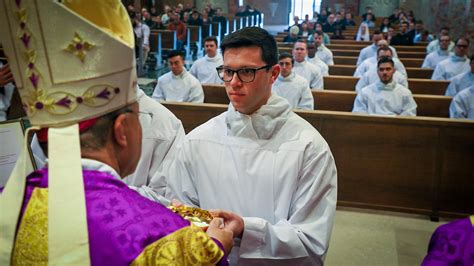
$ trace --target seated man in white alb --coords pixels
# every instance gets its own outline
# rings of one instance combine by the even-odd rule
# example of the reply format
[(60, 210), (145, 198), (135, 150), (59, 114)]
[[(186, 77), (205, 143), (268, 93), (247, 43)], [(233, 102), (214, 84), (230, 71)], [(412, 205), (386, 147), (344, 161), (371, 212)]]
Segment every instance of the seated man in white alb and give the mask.
[[(357, 93), (363, 88), (378, 81), (379, 81), (377, 67), (373, 66), (366, 72), (362, 76), (357, 83), (355, 88)], [(401, 85), (406, 88), (408, 88), (408, 84), (407, 77), (396, 70), (393, 76), (393, 80), (397, 83)], [(377, 60), (379, 61), (384, 57), (388, 58), (392, 58), (392, 50), (387, 47), (383, 47), (378, 49), (377, 54)]]
[[(426, 48), (427, 54), (429, 54), (439, 49), (440, 45), (439, 39), (440, 40), (441, 40), (441, 36), (449, 36), (449, 31), (451, 30), (447, 27), (442, 27), (438, 36), (438, 38), (432, 41), (428, 44)], [(455, 49), (454, 48), (455, 45), (453, 41), (450, 41), (448, 47), (448, 51), (451, 52)]]
[(279, 56), (280, 74), (272, 86), (272, 92), (286, 99), (290, 104), (293, 109), (303, 109), (314, 110), (314, 100), (310, 89), (308, 81), (299, 75), (292, 72), (294, 61), (292, 56), (288, 53), (284, 53)]
[(324, 89), (324, 84), (322, 72), (318, 66), (308, 62), (306, 60), (308, 53), (307, 47), (307, 43), (302, 41), (297, 41), (294, 45), (293, 51), (292, 52), (294, 60), (294, 65), (292, 71), (306, 79), (309, 83), (310, 88), (311, 90), (320, 89)]
[[(356, 64), (358, 66), (367, 59), (372, 57), (376, 55), (378, 47), (378, 43), (379, 41), (384, 39), (384, 35), (379, 30), (375, 30), (373, 34), (372, 41), (373, 39), (373, 44), (370, 45), (366, 47), (361, 50)], [(389, 46), (393, 53), (393, 57), (396, 58), (398, 57), (395, 47)], [(387, 41), (387, 45), (388, 47), (388, 43)]]
[(453, 96), (453, 97), (459, 93), (461, 91), (469, 87), (474, 84), (474, 56), (473, 54), (470, 58), (470, 71), (465, 72), (455, 76), (452, 78), (450, 83), (446, 91), (445, 95), (448, 96)]
[[(377, 58), (377, 53), (375, 53), (375, 55), (363, 61), (363, 63), (358, 66), (357, 67), (354, 74), (354, 77), (362, 77), (365, 72), (369, 71), (370, 68), (376, 66), (378, 61)], [(392, 56), (392, 60), (393, 60), (395, 65), (395, 69), (402, 74), (408, 77), (406, 70), (403, 64), (398, 58), (393, 58)], [(378, 49), (379, 49), (383, 47), (389, 47), (387, 41), (385, 40), (381, 40), (377, 43)]]
[(323, 76), (329, 76), (329, 68), (327, 64), (322, 61), (319, 57), (315, 55), (311, 58), (306, 57), (306, 60), (311, 63), (317, 66), (321, 69), (321, 72)]
[(450, 118), (457, 118), (474, 120), (474, 84), (469, 87), (458, 93), (453, 99), (450, 106)]
[(187, 72), (184, 66), (184, 59), (181, 52), (174, 50), (168, 54), (168, 63), (171, 71), (158, 78), (157, 84), (153, 93), (152, 98), (158, 101), (192, 102), (203, 103), (204, 99), (204, 93), (200, 82), (193, 76)]
[(449, 56), (453, 54), (448, 50), (451, 40), (449, 36), (447, 35), (442, 35), (439, 40), (439, 48), (434, 51), (430, 53), (426, 56), (422, 65), (422, 68), (429, 68), (433, 69), (442, 61), (449, 58)]
[(201, 84), (223, 84), (222, 80), (218, 76), (216, 69), (217, 67), (222, 65), (223, 63), (222, 57), (218, 51), (217, 40), (215, 36), (210, 36), (204, 39), (204, 46), (206, 54), (204, 57), (199, 59), (195, 61), (189, 71), (192, 75), (198, 79)]
[(454, 54), (439, 63), (435, 68), (431, 80), (451, 80), (455, 76), (461, 73), (470, 71), (470, 64), (469, 59), (467, 55), (470, 42), (468, 38), (462, 37), (457, 39), (455, 43)]
[(416, 111), (417, 105), (412, 95), (411, 91), (401, 85), (396, 83), (393, 79), (393, 75), (395, 71), (393, 59), (383, 58), (377, 64), (379, 81), (361, 89), (356, 98), (354, 104), (353, 113), (362, 113), (384, 115), (416, 116)]
[[(170, 165), (174, 158), (177, 149), (181, 144), (184, 138), (185, 134), (181, 121), (170, 111), (158, 102), (149, 97), (141, 89), (137, 89), (137, 98), (140, 113), (139, 117), (142, 128), (142, 146), (140, 159), (134, 173), (123, 179), (126, 184), (131, 188), (138, 191), (141, 194), (151, 199), (167, 204), (168, 203), (164, 198), (167, 181), (163, 174), (163, 170)], [(153, 191), (149, 186), (153, 186)]]
[(317, 56), (325, 63), (329, 66), (330, 65), (334, 65), (333, 57), (333, 53), (324, 45), (323, 40), (323, 32), (321, 31), (315, 31), (313, 35), (315, 47), (316, 49), (315, 56)]

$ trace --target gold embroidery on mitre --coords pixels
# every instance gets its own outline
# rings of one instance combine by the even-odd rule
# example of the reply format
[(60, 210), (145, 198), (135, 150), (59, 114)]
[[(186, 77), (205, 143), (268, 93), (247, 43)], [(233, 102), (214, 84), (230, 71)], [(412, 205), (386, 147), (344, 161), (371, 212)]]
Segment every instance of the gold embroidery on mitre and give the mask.
[(12, 265), (47, 265), (48, 257), (48, 217), (47, 219), (48, 210), (47, 206), (48, 202), (48, 190), (45, 188), (35, 188), (29, 201), (20, 224), (17, 235), (12, 256)]
[(213, 265), (217, 264), (224, 255), (224, 253), (219, 247), (203, 230), (196, 226), (192, 225), (181, 229), (169, 235), (158, 240), (152, 244), (146, 247), (144, 251), (133, 261), (131, 265)]
[(87, 41), (84, 41), (82, 37), (76, 32), (74, 37), (70, 44), (65, 48), (62, 50), (69, 52), (73, 54), (77, 57), (78, 57), (83, 63), (85, 58), (88, 51), (95, 47), (95, 44), (93, 44)]

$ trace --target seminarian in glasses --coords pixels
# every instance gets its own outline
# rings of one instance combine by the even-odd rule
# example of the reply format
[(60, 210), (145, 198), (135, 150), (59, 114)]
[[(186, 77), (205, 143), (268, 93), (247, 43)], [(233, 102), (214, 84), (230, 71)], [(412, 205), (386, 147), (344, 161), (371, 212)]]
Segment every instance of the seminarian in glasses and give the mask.
[(223, 65), (217, 68), (219, 76), (224, 82), (230, 103), (227, 111), (196, 128), (186, 136), (172, 167), (169, 167), (169, 180), (166, 197), (170, 199), (176, 198), (185, 204), (207, 209), (215, 209), (212, 214), (224, 218), (225, 227), (231, 229), (238, 239), (230, 255), (230, 264), (248, 265), (273, 263), (291, 265), (322, 265), (326, 254), (334, 220), (337, 194), (337, 173), (335, 163), (328, 144), (313, 126), (293, 112), (288, 101), (272, 93), (272, 85), (281, 73), (277, 55), (277, 46), (273, 36), (262, 28), (248, 27), (230, 34), (222, 42)]
[(454, 54), (451, 55), (446, 59), (440, 62), (435, 68), (431, 80), (451, 80), (455, 76), (462, 73), (470, 71), (470, 61), (467, 55), (469, 47), (470, 41), (467, 37), (461, 37), (456, 40), (454, 50)]

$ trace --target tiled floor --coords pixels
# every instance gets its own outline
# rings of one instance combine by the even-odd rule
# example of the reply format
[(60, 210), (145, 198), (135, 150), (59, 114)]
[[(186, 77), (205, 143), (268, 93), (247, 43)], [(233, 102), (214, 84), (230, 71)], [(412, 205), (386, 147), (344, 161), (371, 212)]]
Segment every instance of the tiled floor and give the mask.
[(426, 254), (428, 245), (432, 232), (440, 225), (448, 221), (435, 222), (431, 222), (427, 216), (410, 215), (406, 214), (389, 212), (379, 212), (356, 209), (345, 208), (337, 211), (328, 254), (325, 261), (327, 266), (337, 265), (419, 265)]

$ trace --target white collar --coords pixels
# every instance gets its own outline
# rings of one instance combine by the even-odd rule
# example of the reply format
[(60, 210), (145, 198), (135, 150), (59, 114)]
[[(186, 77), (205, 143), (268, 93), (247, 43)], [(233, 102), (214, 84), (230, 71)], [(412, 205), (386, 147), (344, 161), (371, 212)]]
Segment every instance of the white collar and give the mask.
[(219, 60), (220, 60), (221, 57), (219, 53), (215, 53), (217, 54), (213, 57), (208, 57), (210, 56), (206, 55), (205, 58), (207, 61), (215, 62)]
[(385, 90), (392, 91), (395, 89), (397, 83), (395, 81), (393, 77), (392, 76), (392, 81), (387, 84), (385, 84), (379, 79), (376, 83), (376, 85), (377, 89), (381, 90)]
[(255, 139), (263, 139), (268, 140), (283, 126), (286, 121), (291, 110), (291, 108), (287, 100), (276, 95), (272, 94), (265, 105), (262, 106), (256, 111), (250, 115), (246, 115), (239, 112), (233, 107), (232, 103), (230, 103), (226, 115), (226, 123), (229, 136), (232, 136)]
[(285, 77), (280, 74), (278, 77), (279, 80), (282, 81), (290, 81), (294, 79), (295, 75), (295, 74), (296, 73), (292, 72), (286, 77)]
[(186, 77), (187, 72), (185, 68), (183, 66), (183, 70), (179, 75), (175, 75), (171, 70), (170, 72), (173, 78), (176, 79), (184, 79), (185, 75)]
[(81, 158), (81, 162), (83, 170), (98, 171), (103, 172), (109, 174), (113, 176), (118, 180), (122, 180), (122, 179), (115, 170), (110, 166), (102, 162), (96, 160), (90, 159)]

